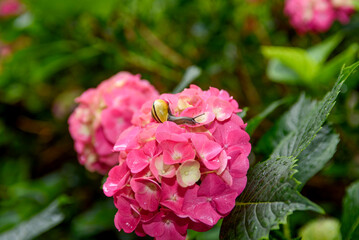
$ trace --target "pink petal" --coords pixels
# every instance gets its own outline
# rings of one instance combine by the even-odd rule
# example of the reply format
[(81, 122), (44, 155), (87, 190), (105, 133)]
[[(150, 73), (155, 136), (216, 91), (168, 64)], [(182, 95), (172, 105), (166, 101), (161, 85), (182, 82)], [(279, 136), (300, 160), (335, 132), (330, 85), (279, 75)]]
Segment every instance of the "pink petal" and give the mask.
[(112, 153), (112, 145), (106, 138), (102, 127), (100, 127), (96, 130), (95, 135), (95, 139), (94, 146), (96, 150), (96, 152), (100, 155), (107, 155)]
[(228, 169), (228, 168), (221, 173), (223, 174), (220, 174), (220, 176), (225, 183), (229, 186), (232, 186), (233, 182), (233, 179)]
[(207, 225), (201, 222), (198, 222), (190, 221), (188, 225), (188, 229), (191, 229), (198, 232), (205, 232), (211, 229), (214, 226)]
[(202, 159), (203, 160), (204, 159), (208, 160), (212, 159), (218, 155), (222, 150), (222, 147), (217, 143), (208, 139), (205, 135), (201, 134), (197, 134), (192, 136), (191, 140), (197, 152)]
[(210, 226), (214, 226), (222, 216), (217, 213), (213, 208), (209, 202), (204, 202), (202, 203), (197, 205), (194, 210), (196, 219)]
[(231, 116), (235, 109), (234, 108), (231, 103), (225, 100), (215, 97), (211, 97), (208, 101), (208, 103), (212, 110), (216, 116), (216, 119), (219, 121), (223, 121), (231, 117)]
[(186, 137), (182, 135), (182, 134), (186, 132), (185, 129), (184, 129), (180, 127), (175, 123), (174, 122), (166, 121), (158, 126), (156, 133), (156, 139), (160, 144), (162, 141), (169, 140), (175, 142), (186, 142), (188, 141)]
[(219, 175), (225, 170), (227, 166), (228, 160), (229, 157), (227, 155), (225, 151), (222, 151), (218, 158), (220, 163), (220, 165), (219, 169), (215, 172)]
[(209, 174), (206, 175), (206, 176), (203, 180), (198, 191), (198, 196), (212, 197), (220, 195), (228, 188), (228, 185), (217, 175), (213, 173)]
[(163, 235), (165, 230), (165, 227), (162, 221), (163, 212), (160, 212), (150, 221), (142, 224), (143, 229), (145, 232), (147, 234), (152, 237), (155, 237)]
[(150, 160), (150, 157), (146, 155), (145, 154), (142, 150), (138, 149), (140, 150), (135, 149), (135, 150), (130, 151), (127, 157), (126, 161), (127, 165), (131, 171), (133, 173), (137, 173), (141, 171), (146, 168), (149, 164)]
[(130, 205), (128, 201), (124, 198), (121, 197), (116, 200), (118, 201), (117, 206), (121, 206), (121, 207), (118, 211), (115, 216), (115, 224), (118, 229), (122, 229), (127, 233), (133, 232), (137, 226), (140, 220), (140, 216), (139, 212), (135, 208)]
[(150, 169), (152, 173), (159, 182), (161, 182), (161, 177), (168, 178), (172, 178), (176, 173), (176, 166), (174, 165), (170, 165), (164, 164), (163, 159), (163, 155), (159, 155), (161, 156), (156, 157), (151, 161), (150, 162)]
[(232, 189), (237, 192), (238, 195), (241, 194), (245, 187), (247, 182), (247, 177), (246, 176), (239, 178), (235, 178), (234, 176), (233, 181), (233, 183), (231, 187), (231, 189)]
[(122, 133), (117, 140), (113, 149), (115, 151), (122, 151), (128, 149), (134, 149), (138, 147), (138, 144), (136, 140), (136, 136), (140, 133), (141, 129), (140, 127), (129, 127), (123, 132)]
[(160, 204), (163, 206), (167, 207), (173, 211), (177, 216), (183, 216), (185, 215), (182, 211), (183, 202), (184, 200), (185, 189), (179, 186), (175, 178), (171, 178), (173, 179), (163, 179), (162, 184), (162, 194)]
[(142, 208), (146, 210), (152, 211), (156, 211), (158, 207), (161, 196), (161, 187), (155, 181), (148, 179), (142, 178), (132, 178), (132, 179), (130, 183), (131, 187), (135, 193), (135, 197), (137, 201)]
[(234, 208), (235, 204), (236, 197), (238, 196), (237, 192), (229, 189), (227, 191), (220, 195), (216, 196), (213, 200), (216, 209), (220, 214), (225, 215), (227, 214)]
[(143, 223), (143, 228), (146, 233), (151, 236), (156, 238), (156, 240), (164, 240), (171, 239), (180, 240), (184, 240), (186, 236), (187, 224), (185, 220), (177, 217), (176, 215), (171, 212), (167, 210), (160, 209), (162, 210), (150, 221)]
[(126, 164), (121, 164), (123, 165), (116, 166), (112, 168), (109, 172), (108, 177), (106, 181), (103, 186), (103, 188), (105, 195), (109, 197), (114, 195), (117, 191), (123, 188), (126, 184), (129, 178), (130, 173), (127, 168)]
[(139, 224), (138, 224), (136, 229), (135, 230), (135, 234), (140, 237), (145, 237), (147, 235), (144, 231), (141, 223)]
[(187, 160), (192, 160), (194, 159), (196, 154), (195, 151), (191, 145), (192, 144), (181, 142), (181, 143), (169, 141), (162, 141), (161, 144), (162, 147), (164, 152), (163, 157), (164, 163), (169, 165), (172, 164), (181, 163)]
[(197, 134), (192, 136), (191, 140), (197, 152), (197, 154), (201, 159), (206, 167), (212, 170), (217, 169), (221, 166), (220, 165), (219, 159), (213, 159), (222, 151), (222, 147), (217, 143), (208, 139), (207, 137), (201, 134)]
[(131, 121), (133, 113), (132, 111), (127, 109), (125, 110), (120, 110), (117, 108), (106, 108), (101, 114), (102, 124), (106, 137), (111, 143), (115, 143), (121, 133), (132, 124), (129, 122)]
[(197, 184), (192, 188), (188, 189), (184, 197), (183, 210), (191, 219), (194, 219), (211, 226), (215, 225), (221, 217), (213, 208), (210, 202), (212, 198), (204, 197), (199, 197), (197, 196), (197, 192), (199, 188)]
[(90, 125), (84, 123), (79, 121), (80, 120), (75, 117), (75, 111), (70, 117), (68, 121), (69, 123), (69, 131), (73, 139), (77, 141), (88, 142), (90, 142), (91, 138), (92, 131)]
[(249, 161), (247, 157), (243, 155), (239, 155), (233, 162), (231, 158), (231, 160), (229, 165), (229, 169), (232, 176), (235, 177), (241, 177), (246, 176), (247, 172), (249, 168)]

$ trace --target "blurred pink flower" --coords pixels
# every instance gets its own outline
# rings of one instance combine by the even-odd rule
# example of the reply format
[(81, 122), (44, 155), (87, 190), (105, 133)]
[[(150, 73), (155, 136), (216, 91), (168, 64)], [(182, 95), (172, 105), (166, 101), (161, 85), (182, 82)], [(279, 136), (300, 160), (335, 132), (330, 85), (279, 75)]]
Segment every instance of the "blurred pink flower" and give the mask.
[[(140, 236), (148, 235), (160, 239), (186, 239), (186, 229), (193, 229), (197, 231), (206, 231), (213, 227), (219, 220), (229, 214), (235, 204), (235, 199), (244, 189), (247, 179), (246, 175), (249, 167), (248, 157), (251, 147), (249, 140), (249, 136), (245, 131), (246, 125), (236, 113), (242, 111), (238, 108), (238, 104), (226, 91), (210, 88), (207, 92), (194, 85), (178, 94), (163, 94), (159, 97), (168, 103), (172, 113), (176, 116), (194, 117), (201, 114), (196, 120), (198, 124), (193, 125), (179, 124), (169, 121), (162, 123), (155, 122), (151, 115), (151, 100), (143, 105), (142, 109), (135, 114), (132, 120), (134, 124), (122, 133), (117, 140), (113, 150), (119, 151), (119, 164), (111, 169), (107, 180), (103, 186), (104, 194), (115, 197), (115, 204), (118, 209), (115, 219), (115, 224), (118, 229), (126, 232), (133, 231)], [(126, 202), (122, 206), (118, 206), (116, 198)]]
[(20, 14), (21, 10), (23, 9), (23, 5), (17, 0), (0, 0), (0, 17), (5, 17), (12, 16)]
[(74, 140), (80, 163), (84, 165), (89, 171), (96, 171), (102, 174), (106, 174), (112, 166), (118, 163), (118, 154), (112, 151), (114, 145), (119, 135), (131, 125), (131, 120), (134, 113), (139, 110), (148, 99), (155, 99), (158, 95), (157, 91), (146, 80), (141, 80), (139, 75), (135, 75), (125, 72), (121, 72), (100, 84), (97, 88), (88, 90), (75, 100), (80, 104), (68, 119), (70, 134)]
[(12, 54), (13, 51), (11, 46), (9, 45), (11, 44), (7, 44), (3, 43), (0, 41), (0, 60), (4, 59)]
[(348, 23), (350, 15), (354, 12), (354, 7), (351, 0), (286, 0), (284, 10), (285, 14), (289, 16), (291, 25), (300, 33), (313, 32), (324, 32), (328, 30), (332, 25), (335, 20), (337, 20), (344, 24)]

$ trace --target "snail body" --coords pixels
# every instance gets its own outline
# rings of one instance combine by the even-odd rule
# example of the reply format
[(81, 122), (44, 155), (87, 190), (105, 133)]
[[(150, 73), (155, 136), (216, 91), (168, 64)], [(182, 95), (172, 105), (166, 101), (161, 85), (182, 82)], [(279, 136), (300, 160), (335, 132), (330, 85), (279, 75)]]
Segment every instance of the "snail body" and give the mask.
[(158, 122), (162, 123), (166, 121), (170, 121), (174, 122), (179, 125), (182, 124), (186, 124), (193, 125), (199, 123), (194, 120), (197, 118), (203, 115), (204, 114), (201, 114), (197, 116), (192, 118), (190, 117), (177, 117), (172, 114), (168, 103), (162, 99), (158, 99), (153, 102), (153, 103), (151, 111), (152, 117)]

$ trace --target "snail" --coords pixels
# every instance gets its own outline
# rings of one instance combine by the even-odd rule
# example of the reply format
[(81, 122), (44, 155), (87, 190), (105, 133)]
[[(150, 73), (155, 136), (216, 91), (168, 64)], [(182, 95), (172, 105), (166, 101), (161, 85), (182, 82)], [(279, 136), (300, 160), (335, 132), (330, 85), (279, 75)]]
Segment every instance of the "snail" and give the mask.
[(179, 125), (182, 124), (187, 124), (191, 125), (198, 124), (198, 123), (195, 119), (205, 114), (203, 113), (192, 118), (190, 117), (177, 117), (172, 114), (168, 103), (162, 99), (158, 99), (153, 102), (153, 103), (151, 111), (152, 117), (158, 122), (162, 123), (166, 121), (171, 121)]

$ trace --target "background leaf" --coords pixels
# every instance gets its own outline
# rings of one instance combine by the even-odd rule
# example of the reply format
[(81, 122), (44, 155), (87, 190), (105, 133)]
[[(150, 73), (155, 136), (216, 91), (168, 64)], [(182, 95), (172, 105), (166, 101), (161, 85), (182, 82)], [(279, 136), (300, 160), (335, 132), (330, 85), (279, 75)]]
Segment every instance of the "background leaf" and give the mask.
[(25, 240), (34, 238), (47, 231), (60, 223), (65, 219), (65, 215), (62, 209), (63, 206), (69, 203), (68, 197), (63, 196), (58, 198), (42, 211), (31, 218), (30, 219), (19, 224), (12, 229), (0, 235), (0, 240), (10, 240), (14, 239), (21, 240)]
[(355, 43), (351, 45), (345, 50), (330, 60), (323, 66), (321, 71), (320, 72), (316, 77), (316, 83), (319, 87), (323, 85), (323, 83), (327, 83), (337, 75), (340, 70), (341, 66), (343, 66), (343, 64), (349, 64), (353, 62), (358, 52), (359, 44)]
[(288, 67), (294, 71), (304, 82), (310, 82), (317, 73), (319, 66), (317, 62), (313, 59), (311, 57), (305, 50), (298, 48), (284, 47), (266, 46), (262, 48), (262, 53), (268, 58), (273, 58), (278, 60), (284, 65)]
[(177, 93), (181, 92), (184, 88), (188, 87), (196, 78), (200, 76), (201, 72), (201, 70), (199, 67), (195, 66), (191, 66), (187, 68), (181, 81), (178, 85), (173, 91), (173, 93)]
[(343, 212), (341, 229), (342, 237), (343, 240), (352, 240), (359, 239), (359, 181), (357, 181), (351, 185), (350, 186), (347, 190), (344, 200), (343, 205)]
[(72, 222), (72, 231), (74, 232), (75, 236), (85, 238), (96, 234), (102, 231), (111, 229), (115, 227), (113, 217), (115, 216), (116, 210), (113, 206), (113, 202), (112, 199), (107, 199), (104, 201), (98, 202), (91, 208), (87, 211), (77, 216)]
[(269, 105), (265, 110), (255, 117), (250, 119), (247, 123), (246, 130), (246, 132), (250, 135), (252, 135), (255, 130), (262, 121), (271, 113), (278, 107), (284, 103), (288, 101), (288, 99), (281, 99), (279, 100), (274, 102)]
[(294, 85), (297, 84), (301, 84), (301, 79), (298, 74), (291, 69), (286, 66), (280, 61), (277, 59), (270, 59), (268, 63), (267, 70), (267, 74), (270, 79), (275, 82)]
[(343, 35), (341, 34), (337, 34), (316, 45), (312, 47), (307, 50), (308, 54), (310, 55), (312, 59), (319, 63), (324, 63), (332, 52), (339, 44), (343, 39)]
[(340, 229), (340, 221), (334, 218), (324, 218), (322, 219), (318, 219), (311, 221), (304, 226), (299, 230), (299, 236), (300, 234), (302, 240), (341, 240)]

